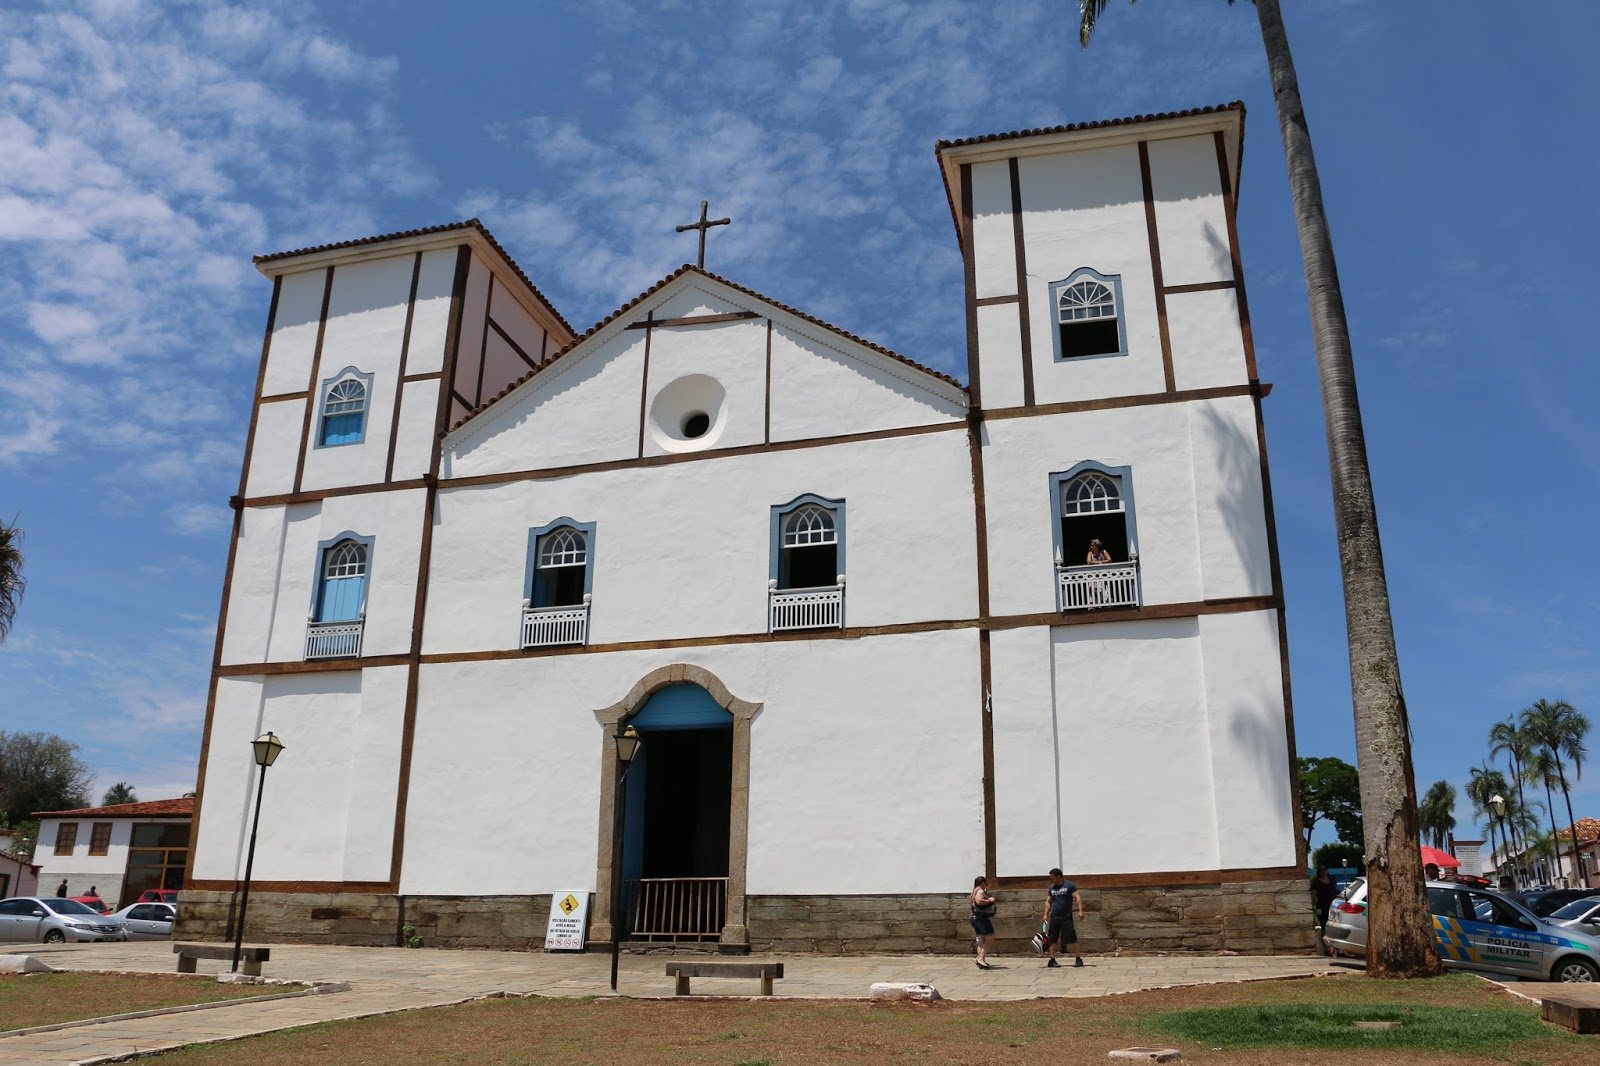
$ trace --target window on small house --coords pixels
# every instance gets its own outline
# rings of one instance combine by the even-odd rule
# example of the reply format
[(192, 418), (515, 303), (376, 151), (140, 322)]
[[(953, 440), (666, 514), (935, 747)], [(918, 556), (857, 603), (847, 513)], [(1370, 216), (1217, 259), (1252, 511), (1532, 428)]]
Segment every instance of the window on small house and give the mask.
[(1106, 275), (1084, 268), (1052, 286), (1056, 317), (1057, 359), (1066, 359), (1090, 356), (1123, 354), (1126, 348), (1120, 296), (1120, 277)]
[(364, 605), (369, 553), (366, 545), (353, 539), (343, 539), (325, 550), (316, 607), (316, 622), (352, 621), (361, 617)]
[(112, 824), (108, 822), (97, 822), (93, 824), (89, 851), (90, 855), (104, 855), (108, 854), (112, 830)]
[(1090, 565), (1094, 541), (1098, 541), (1113, 563), (1126, 563), (1131, 558), (1127, 500), (1121, 476), (1097, 470), (1088, 470), (1060, 482), (1058, 506), (1060, 533), (1061, 562), (1068, 566)]
[(835, 585), (838, 581), (840, 533), (837, 509), (814, 503), (806, 503), (783, 515), (781, 521), (777, 580), (779, 589), (815, 588)]
[(531, 602), (534, 608), (581, 605), (588, 586), (589, 544), (587, 534), (573, 526), (559, 525), (537, 536), (535, 564)]
[(78, 822), (64, 822), (59, 825), (56, 837), (54, 855), (71, 855), (75, 849), (78, 827)]
[(318, 443), (322, 446), (356, 443), (363, 439), (370, 376), (359, 375), (351, 367), (327, 384), (323, 398)]

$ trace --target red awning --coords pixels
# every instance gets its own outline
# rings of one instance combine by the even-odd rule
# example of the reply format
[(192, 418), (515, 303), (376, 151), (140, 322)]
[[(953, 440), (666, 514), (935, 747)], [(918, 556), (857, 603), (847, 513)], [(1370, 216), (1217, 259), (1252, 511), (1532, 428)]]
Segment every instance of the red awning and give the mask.
[(1455, 869), (1460, 867), (1460, 862), (1450, 854), (1429, 846), (1421, 846), (1421, 858), (1424, 865), (1431, 863), (1440, 867)]

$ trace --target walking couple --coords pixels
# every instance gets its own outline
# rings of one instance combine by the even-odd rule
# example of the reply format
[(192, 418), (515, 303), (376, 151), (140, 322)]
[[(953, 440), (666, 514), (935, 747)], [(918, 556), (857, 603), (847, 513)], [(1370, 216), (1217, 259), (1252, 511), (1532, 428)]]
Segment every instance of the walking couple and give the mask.
[[(1066, 878), (1060, 868), (1054, 868), (1049, 872), (1047, 901), (1044, 913), (1048, 959), (1045, 967), (1058, 968), (1057, 953), (1063, 946), (1071, 946), (1077, 968), (1084, 965), (1078, 946), (1074, 917), (1080, 920), (1084, 917), (1083, 901), (1076, 884)], [(993, 918), (996, 912), (997, 901), (990, 892), (988, 878), (979, 875), (976, 879), (969, 899), (971, 911), (970, 921), (976, 936), (977, 967), (985, 970), (993, 968), (988, 961), (988, 953), (992, 946), (995, 933)]]

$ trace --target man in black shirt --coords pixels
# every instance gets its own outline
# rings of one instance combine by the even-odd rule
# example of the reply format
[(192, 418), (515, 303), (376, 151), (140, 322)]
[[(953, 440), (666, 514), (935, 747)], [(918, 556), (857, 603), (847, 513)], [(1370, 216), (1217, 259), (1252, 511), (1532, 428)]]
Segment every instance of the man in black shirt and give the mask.
[(1083, 901), (1076, 884), (1065, 878), (1061, 869), (1053, 868), (1049, 873), (1049, 884), (1047, 902), (1044, 917), (1048, 924), (1046, 934), (1049, 940), (1047, 967), (1059, 967), (1056, 957), (1059, 949), (1064, 945), (1070, 945), (1075, 959), (1074, 965), (1081, 968), (1084, 964), (1078, 949), (1078, 939), (1075, 929), (1073, 914), (1075, 906), (1077, 920), (1084, 917)]

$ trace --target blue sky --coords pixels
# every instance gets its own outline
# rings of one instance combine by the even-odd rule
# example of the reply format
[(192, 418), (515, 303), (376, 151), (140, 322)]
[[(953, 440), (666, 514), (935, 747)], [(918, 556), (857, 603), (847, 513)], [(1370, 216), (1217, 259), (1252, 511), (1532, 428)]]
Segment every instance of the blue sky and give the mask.
[[(708, 267), (943, 370), (964, 372), (960, 261), (932, 152), (935, 139), (1241, 100), (1249, 106), (1240, 225), (1261, 374), (1276, 385), (1266, 412), (1288, 601), (1299, 752), (1354, 758), (1344, 627), (1322, 428), (1299, 256), (1254, 10), (1213, 0), (1153, 0), (1110, 7), (1091, 51), (1077, 49), (1074, 4), (859, 0), (761, 4), (296, 3), (250, 6), (105, 0), (0, 10), (0, 512), (26, 527), (28, 593), (0, 660), (0, 730), (52, 730), (78, 742), (103, 785), (125, 778), (147, 799), (192, 789), (229, 522), (270, 286), (248, 263), (258, 253), (479, 216), (580, 330), (694, 255), (692, 236), (673, 233), (706, 199), (736, 224), (712, 233)], [(1575, 0), (1509, 16), (1499, 2), (1331, 0), (1286, 6), (1348, 301), (1420, 781), (1465, 780), (1491, 723), (1537, 698), (1563, 698), (1600, 717), (1600, 580), (1591, 547), (1600, 513), (1593, 249), (1600, 244), (1593, 186), (1600, 162), (1592, 121), (1600, 6)], [(1600, 768), (1578, 786), (1579, 815), (1600, 813)]]

